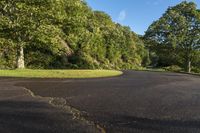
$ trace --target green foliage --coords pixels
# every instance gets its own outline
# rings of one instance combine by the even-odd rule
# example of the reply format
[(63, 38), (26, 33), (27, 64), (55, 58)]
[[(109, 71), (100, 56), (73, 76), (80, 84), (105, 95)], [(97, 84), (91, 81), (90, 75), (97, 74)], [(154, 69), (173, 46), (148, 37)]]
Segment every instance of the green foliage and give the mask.
[(196, 51), (198, 51), (200, 46), (200, 26), (199, 28), (200, 22), (200, 14), (198, 9), (197, 11), (196, 5), (192, 2), (187, 2), (185, 1), (173, 7), (168, 8), (168, 9), (158, 21), (156, 21), (151, 25), (150, 26), (145, 35), (145, 39), (151, 52), (154, 52), (159, 56), (158, 65), (161, 66), (180, 65), (187, 69), (187, 71), (190, 71), (190, 64), (192, 60), (196, 57)]
[(182, 68), (176, 65), (171, 65), (173, 66), (164, 67), (164, 68), (166, 71), (177, 72), (181, 72), (182, 70)]
[(15, 67), (16, 49), (16, 45), (10, 40), (7, 40), (3, 38), (0, 38), (0, 69), (13, 68)]
[(200, 73), (200, 68), (198, 67), (193, 67), (192, 70), (192, 72), (196, 73)]
[[(149, 63), (149, 58), (148, 53), (145, 49), (144, 45), (140, 38), (127, 27), (122, 26), (119, 24), (115, 24), (108, 15), (103, 12), (91, 10), (84, 1), (80, 0), (14, 0), (10, 1), (6, 0), (0, 0), (0, 38), (4, 41), (1, 41), (0, 46), (1, 54), (0, 67), (5, 68), (15, 68), (18, 56), (20, 56), (20, 48), (23, 47), (24, 53), (25, 64), (27, 68), (88, 68), (92, 69), (99, 68), (105, 68), (109, 69), (113, 68), (118, 69), (130, 69), (148, 65)], [(9, 48), (9, 56), (7, 52)]]

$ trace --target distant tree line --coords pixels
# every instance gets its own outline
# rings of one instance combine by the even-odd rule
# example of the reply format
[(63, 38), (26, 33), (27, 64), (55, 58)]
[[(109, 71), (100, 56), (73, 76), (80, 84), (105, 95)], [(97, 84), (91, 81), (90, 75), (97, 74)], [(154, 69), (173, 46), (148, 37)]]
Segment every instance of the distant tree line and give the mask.
[(113, 22), (109, 15), (99, 11), (94, 11), (89, 7), (85, 1), (79, 0), (1, 0), (0, 3), (0, 69), (13, 68), (70, 68), (83, 68), (94, 69), (98, 68), (107, 69), (131, 69), (148, 65), (149, 63), (149, 55), (146, 49), (145, 49), (143, 41), (128, 27), (122, 26)]
[(81, 0), (0, 0), (0, 68), (69, 68), (78, 69), (82, 68), (91, 69), (131, 69), (148, 66), (149, 64), (154, 67), (163, 67), (176, 66), (182, 70), (189, 72), (193, 71), (200, 72), (200, 12), (195, 3), (184, 1), (173, 7), (169, 7), (160, 19), (152, 23), (149, 27), (144, 36), (140, 36), (132, 32), (130, 28), (113, 22), (110, 16), (103, 12), (99, 11), (94, 11), (89, 7), (85, 1)]
[(178, 66), (184, 70), (188, 72), (194, 71), (195, 72), (200, 72), (200, 16), (200, 11), (197, 7), (195, 3), (185, 1), (173, 7), (169, 7), (160, 19), (154, 22), (150, 26), (146, 32), (145, 36), (143, 38), (145, 41), (146, 45), (150, 52), (150, 57), (152, 61), (152, 65), (163, 67), (171, 66), (174, 65)]

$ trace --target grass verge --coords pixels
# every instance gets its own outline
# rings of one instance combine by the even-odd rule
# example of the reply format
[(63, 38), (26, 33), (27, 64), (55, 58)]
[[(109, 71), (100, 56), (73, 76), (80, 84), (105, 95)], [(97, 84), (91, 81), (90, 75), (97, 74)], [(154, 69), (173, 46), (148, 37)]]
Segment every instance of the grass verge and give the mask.
[(33, 78), (90, 78), (107, 77), (118, 76), (122, 74), (122, 72), (121, 71), (111, 70), (35, 70), (27, 69), (24, 69), (20, 70), (0, 70), (0, 77), (16, 77)]

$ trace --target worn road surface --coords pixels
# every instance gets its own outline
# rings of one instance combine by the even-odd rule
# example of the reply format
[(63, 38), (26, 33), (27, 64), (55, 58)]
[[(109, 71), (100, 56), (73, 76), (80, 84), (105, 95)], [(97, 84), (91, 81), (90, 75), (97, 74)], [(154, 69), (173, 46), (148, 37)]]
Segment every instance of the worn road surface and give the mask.
[(110, 78), (86, 79), (39, 79), (7, 78), (0, 78), (0, 132), (4, 133), (87, 133), (105, 132), (110, 133), (200, 133), (200, 77), (185, 74), (152, 72), (129, 71), (125, 71), (122, 76)]

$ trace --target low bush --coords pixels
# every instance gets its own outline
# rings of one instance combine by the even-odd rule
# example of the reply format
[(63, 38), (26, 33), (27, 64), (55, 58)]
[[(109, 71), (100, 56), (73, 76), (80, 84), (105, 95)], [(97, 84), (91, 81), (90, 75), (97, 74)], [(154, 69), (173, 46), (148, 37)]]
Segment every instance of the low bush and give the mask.
[(196, 73), (200, 73), (200, 68), (194, 67), (192, 68), (192, 72)]
[(178, 72), (182, 71), (183, 70), (180, 66), (176, 65), (171, 65), (173, 66), (164, 67), (163, 69), (167, 71)]

